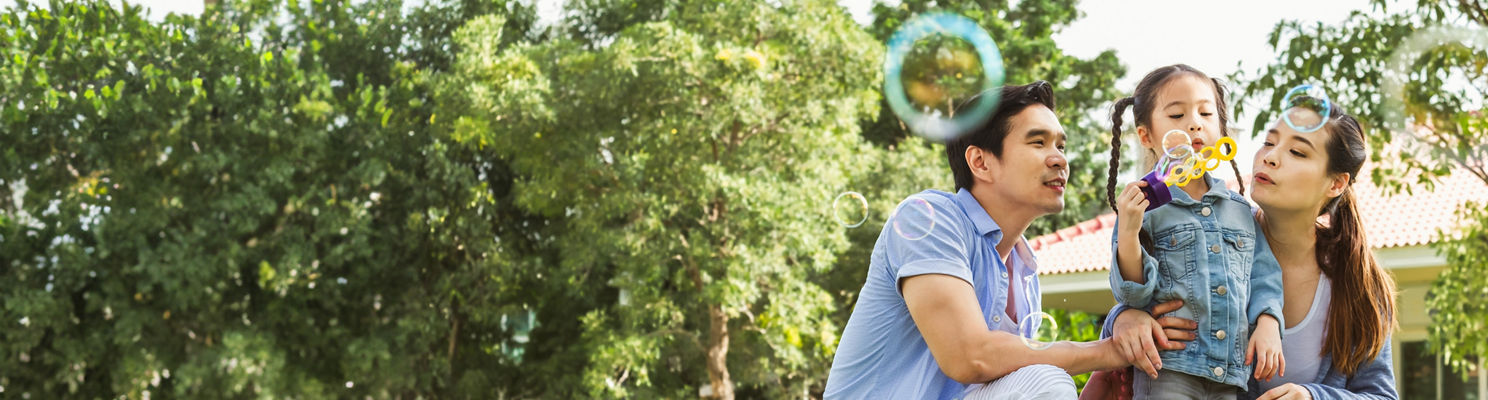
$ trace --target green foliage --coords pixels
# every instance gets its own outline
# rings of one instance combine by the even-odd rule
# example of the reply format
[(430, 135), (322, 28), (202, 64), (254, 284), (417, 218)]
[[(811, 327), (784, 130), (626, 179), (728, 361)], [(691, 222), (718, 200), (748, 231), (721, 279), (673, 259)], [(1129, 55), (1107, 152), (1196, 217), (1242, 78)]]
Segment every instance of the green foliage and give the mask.
[[(499, 317), (521, 307), (503, 299), (513, 293), (496, 224), (502, 217), (477, 156), (428, 133), (431, 107), (419, 65), (409, 61), (408, 34), (397, 2), (229, 3), (197, 17), (171, 15), (158, 24), (143, 19), (139, 6), (115, 8), (100, 0), (37, 7), (24, 4), (0, 16), (0, 50), (8, 61), (0, 67), (4, 153), (0, 157), (0, 225), (1, 295), (0, 372), (6, 393), (47, 397), (403, 397), (416, 392), (456, 397), (466, 381), (499, 380), (504, 358), (483, 348), (507, 339)], [(455, 19), (468, 16), (451, 13), (427, 20)]]
[(1488, 279), (1482, 266), (1488, 265), (1488, 204), (1468, 203), (1458, 213), (1458, 230), (1442, 230), (1439, 235), (1445, 239), (1435, 247), (1448, 259), (1448, 267), (1433, 284), (1427, 296), (1427, 306), (1432, 312), (1429, 338), (1431, 346), (1443, 355), (1443, 360), (1466, 378), (1466, 374), (1478, 366), (1480, 361), (1488, 358), (1488, 305), (1482, 301), (1488, 297)]
[(465, 49), (436, 93), (449, 135), (463, 145), (507, 162), (521, 178), (513, 188), (517, 206), (554, 220), (551, 244), (564, 258), (548, 270), (578, 286), (596, 283), (620, 291), (617, 299), (582, 314), (582, 344), (589, 352), (586, 367), (577, 366), (585, 396), (689, 397), (710, 380), (709, 370), (689, 367), (707, 364), (708, 351), (726, 350), (728, 371), (742, 392), (772, 396), (803, 395), (821, 384), (840, 328), (829, 319), (835, 300), (814, 283), (812, 277), (828, 269), (846, 243), (842, 228), (831, 222), (829, 206), (838, 188), (870, 154), (856, 135), (857, 121), (874, 112), (880, 44), (868, 37), (833, 3), (807, 0), (774, 7), (762, 4), (679, 4), (686, 16), (635, 25), (619, 32), (608, 45), (593, 50), (569, 39), (501, 49), (491, 37), (497, 20), (479, 19), (455, 35)]

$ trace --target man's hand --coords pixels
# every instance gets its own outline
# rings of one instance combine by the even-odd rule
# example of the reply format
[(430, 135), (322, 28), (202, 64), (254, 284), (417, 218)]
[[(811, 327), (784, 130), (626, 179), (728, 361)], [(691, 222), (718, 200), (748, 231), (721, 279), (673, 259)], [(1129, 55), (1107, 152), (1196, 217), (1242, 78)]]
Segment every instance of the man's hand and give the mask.
[(1283, 385), (1276, 387), (1260, 396), (1257, 400), (1311, 400), (1312, 398), (1309, 390), (1299, 385), (1292, 383), (1288, 383)]
[(1184, 303), (1180, 300), (1174, 300), (1153, 306), (1152, 314), (1140, 309), (1128, 309), (1119, 314), (1113, 326), (1112, 338), (1118, 350), (1127, 362), (1156, 379), (1157, 371), (1162, 368), (1159, 350), (1177, 350), (1187, 347), (1182, 341), (1190, 341), (1195, 339), (1196, 322), (1176, 317), (1164, 316), (1155, 320), (1152, 315), (1163, 315), (1180, 309)]
[(1280, 341), (1280, 326), (1275, 317), (1269, 314), (1264, 314), (1257, 320), (1257, 327), (1249, 342), (1246, 353), (1245, 365), (1255, 365), (1253, 375), (1254, 379), (1268, 381), (1273, 377), (1279, 375), (1284, 376), (1285, 368), (1285, 360), (1282, 353), (1282, 345)]

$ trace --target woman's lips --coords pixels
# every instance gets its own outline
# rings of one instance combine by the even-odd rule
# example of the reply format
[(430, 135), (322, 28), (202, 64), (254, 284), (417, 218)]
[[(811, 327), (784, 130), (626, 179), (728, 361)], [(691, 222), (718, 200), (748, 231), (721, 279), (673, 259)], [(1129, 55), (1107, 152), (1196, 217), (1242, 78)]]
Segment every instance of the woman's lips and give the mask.
[(1276, 183), (1271, 180), (1267, 174), (1263, 173), (1257, 173), (1254, 177), (1254, 181), (1258, 184), (1268, 184), (1273, 185)]

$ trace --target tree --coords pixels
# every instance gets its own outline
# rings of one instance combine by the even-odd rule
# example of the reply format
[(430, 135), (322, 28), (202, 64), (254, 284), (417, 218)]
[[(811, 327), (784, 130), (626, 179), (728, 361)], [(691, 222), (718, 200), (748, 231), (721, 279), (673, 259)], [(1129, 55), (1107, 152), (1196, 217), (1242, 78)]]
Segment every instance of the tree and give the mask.
[(670, 5), (680, 11), (631, 25), (591, 43), (566, 39), (502, 49), (493, 39), (494, 19), (477, 20), (456, 34), (464, 51), (438, 90), (439, 117), (457, 142), (507, 163), (519, 178), (512, 190), (518, 207), (553, 221), (551, 244), (563, 258), (547, 271), (579, 287), (599, 283), (619, 290), (616, 299), (582, 315), (587, 362), (581, 380), (589, 396), (683, 397), (703, 393), (730, 399), (737, 393), (802, 396), (820, 383), (840, 329), (829, 317), (835, 306), (832, 297), (808, 278), (830, 266), (847, 241), (828, 214), (833, 195), (868, 151), (857, 135), (857, 121), (875, 112), (881, 44), (864, 34), (837, 5), (826, 1), (787, 1), (780, 4), (689, 2)]
[[(1372, 181), (1394, 193), (1433, 189), (1441, 177), (1454, 173), (1470, 173), (1488, 183), (1488, 118), (1483, 113), (1488, 77), (1483, 66), (1488, 63), (1488, 7), (1479, 1), (1418, 0), (1414, 8), (1390, 14), (1385, 1), (1373, 1), (1373, 11), (1381, 16), (1355, 10), (1340, 26), (1320, 25), (1305, 26), (1292, 20), (1278, 23), (1270, 36), (1270, 45), (1281, 54), (1277, 61), (1258, 70), (1247, 81), (1242, 99), (1262, 102), (1253, 126), (1257, 133), (1280, 115), (1278, 106), (1288, 88), (1305, 82), (1321, 83), (1331, 91), (1330, 96), (1364, 124), (1372, 150)], [(1445, 230), (1433, 244), (1450, 262), (1429, 293), (1428, 304), (1434, 314), (1429, 340), (1445, 361), (1464, 373), (1488, 354), (1483, 343), (1481, 321), (1488, 319), (1488, 308), (1481, 307), (1481, 282), (1488, 282), (1488, 271), (1481, 267), (1488, 253), (1481, 244), (1483, 228), (1488, 222), (1481, 203), (1467, 203), (1459, 213), (1461, 230)]]
[[(0, 69), (4, 153), (0, 154), (0, 280), (1, 288), (0, 372), (6, 392), (61, 397), (396, 397), (431, 394), (441, 397), (487, 397), (513, 363), (489, 349), (512, 338), (501, 317), (522, 309), (513, 299), (524, 282), (508, 278), (503, 270), (521, 264), (504, 250), (527, 242), (499, 223), (523, 215), (497, 202), (505, 199), (489, 185), (510, 177), (475, 153), (429, 131), (433, 111), (421, 65), (411, 35), (471, 17), (460, 10), (422, 14), (425, 25), (405, 25), (398, 2), (233, 2), (209, 9), (199, 18), (172, 14), (156, 25), (143, 18), (139, 6), (116, 8), (104, 1), (53, 2), (46, 8), (23, 3), (0, 16), (0, 50), (7, 61)], [(513, 13), (513, 21), (531, 20), (531, 14)]]

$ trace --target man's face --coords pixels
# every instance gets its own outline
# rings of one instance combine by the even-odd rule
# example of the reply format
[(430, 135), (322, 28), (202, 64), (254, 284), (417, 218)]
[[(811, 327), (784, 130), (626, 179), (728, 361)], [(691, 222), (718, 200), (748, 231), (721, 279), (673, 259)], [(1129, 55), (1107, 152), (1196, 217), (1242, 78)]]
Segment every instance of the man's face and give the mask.
[(993, 183), (990, 188), (1001, 198), (1012, 202), (1014, 207), (1032, 207), (1046, 214), (1059, 213), (1064, 207), (1063, 195), (1069, 172), (1068, 162), (1064, 154), (1066, 135), (1053, 111), (1042, 105), (1032, 105), (1007, 120), (1010, 128), (1003, 142), (1002, 157), (991, 157), (989, 166), (993, 172)]

